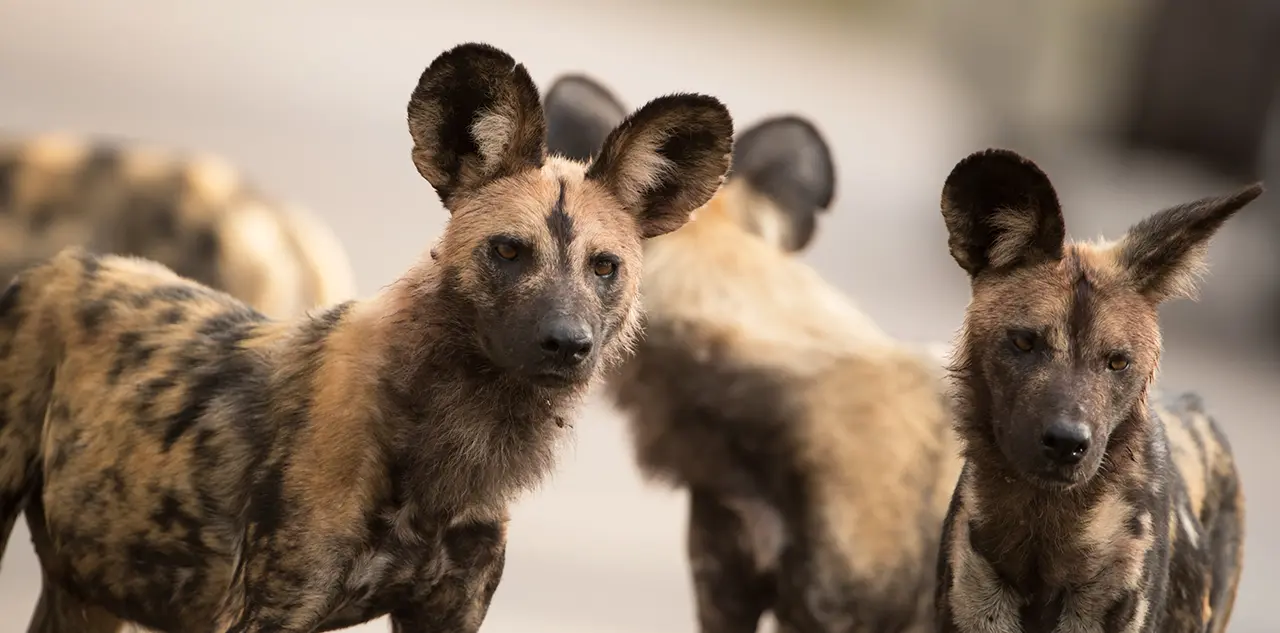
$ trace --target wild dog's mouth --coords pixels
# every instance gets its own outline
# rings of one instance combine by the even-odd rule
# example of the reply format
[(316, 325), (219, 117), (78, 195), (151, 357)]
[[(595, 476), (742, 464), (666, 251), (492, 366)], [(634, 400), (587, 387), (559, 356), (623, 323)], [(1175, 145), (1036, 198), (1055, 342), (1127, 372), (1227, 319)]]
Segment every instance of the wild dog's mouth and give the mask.
[(1073, 469), (1073, 471), (1047, 471), (1028, 475), (1027, 479), (1034, 485), (1040, 488), (1051, 491), (1064, 491), (1072, 489), (1087, 481), (1088, 477), (1079, 469)]
[(591, 373), (575, 367), (573, 368), (552, 368), (535, 371), (530, 374), (531, 381), (538, 386), (559, 389), (568, 388), (580, 385), (587, 381)]
[(1034, 486), (1049, 491), (1067, 491), (1088, 483), (1098, 472), (1100, 468), (1100, 460), (1092, 455), (1086, 455), (1082, 462), (1070, 465), (1047, 463), (1038, 464), (1036, 468), (1023, 470), (1024, 477)]

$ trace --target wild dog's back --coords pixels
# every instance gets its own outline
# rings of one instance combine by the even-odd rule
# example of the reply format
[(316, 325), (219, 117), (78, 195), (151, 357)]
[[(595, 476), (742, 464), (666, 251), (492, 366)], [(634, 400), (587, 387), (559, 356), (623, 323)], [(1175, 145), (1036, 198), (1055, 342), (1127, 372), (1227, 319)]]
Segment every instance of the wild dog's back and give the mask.
[[(150, 261), (116, 256), (96, 256), (72, 247), (14, 277), (0, 301), (0, 409), (6, 423), (0, 429), (0, 515), (6, 523), (0, 530), (6, 539), (25, 497), (28, 520), (41, 529), (32, 530), (42, 561), (76, 560), (75, 569), (49, 569), (57, 578), (80, 579), (129, 568), (135, 577), (111, 576), (98, 579), (124, 594), (150, 583), (166, 583), (183, 604), (180, 610), (211, 614), (216, 606), (197, 599), (203, 583), (224, 584), (230, 581), (230, 568), (206, 568), (193, 559), (185, 561), (187, 572), (201, 575), (183, 580), (150, 573), (145, 560), (135, 560), (124, 566), (115, 565), (117, 554), (94, 553), (99, 544), (129, 542), (122, 528), (135, 531), (135, 538), (167, 541), (154, 550), (189, 557), (200, 551), (228, 556), (238, 538), (229, 525), (194, 528), (183, 520), (235, 504), (220, 494), (234, 488), (214, 479), (235, 479), (249, 464), (223, 460), (215, 440), (173, 448), (209, 403), (193, 399), (205, 396), (195, 383), (203, 376), (216, 376), (233, 355), (228, 343), (265, 319), (224, 294), (193, 283)], [(250, 382), (256, 377), (246, 354), (239, 357), (246, 364), (238, 378)], [(44, 489), (27, 498), (36, 482), (29, 473), (43, 472)], [(42, 540), (46, 524), (61, 556), (48, 557), (52, 543)], [(190, 466), (202, 457), (208, 461), (201, 469)], [(197, 499), (211, 508), (187, 507)], [(119, 504), (128, 504), (135, 512), (121, 512)], [(117, 532), (95, 531), (109, 525)]]
[(43, 134), (27, 137), (12, 135), (0, 136), (0, 278), (6, 281), (27, 265), (46, 259), (68, 246), (83, 246), (94, 252), (138, 256), (157, 261), (186, 277), (228, 292), (272, 316), (292, 316), (313, 307), (343, 300), (354, 294), (354, 280), (344, 249), (327, 227), (307, 211), (268, 198), (244, 181), (238, 170), (214, 156), (186, 156), (133, 143), (111, 142), (67, 134)]

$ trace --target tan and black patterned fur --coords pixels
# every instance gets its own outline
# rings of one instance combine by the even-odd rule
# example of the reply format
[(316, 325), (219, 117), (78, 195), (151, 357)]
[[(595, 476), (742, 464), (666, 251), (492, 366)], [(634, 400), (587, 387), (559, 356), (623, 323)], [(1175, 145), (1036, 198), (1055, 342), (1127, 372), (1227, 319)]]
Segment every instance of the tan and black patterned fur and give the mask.
[(1140, 221), (1116, 242), (1092, 243), (1068, 240), (1059, 200), (1047, 176), (1034, 163), (1008, 150), (986, 150), (963, 159), (946, 179), (941, 206), (953, 257), (971, 276), (972, 297), (954, 353), (957, 423), (967, 459), (947, 517), (939, 562), (938, 612), (942, 631), (963, 633), (1219, 633), (1227, 628), (1241, 572), (1244, 522), (1242, 490), (1227, 439), (1196, 396), (1187, 394), (1160, 405), (1153, 386), (1162, 347), (1157, 312), (1162, 301), (1193, 295), (1210, 237), (1234, 214), (1263, 192), (1260, 185), (1166, 209)]
[(271, 320), (232, 297), (181, 277), (155, 262), (69, 249), (22, 272), (0, 297), (0, 519), (5, 537), (24, 508), (45, 576), (32, 632), (112, 631), (124, 620), (167, 633), (326, 632), (388, 614), (396, 633), (457, 633), (478, 631), (502, 573), (509, 502), (544, 479), (579, 401), (601, 370), (626, 355), (638, 329), (642, 240), (677, 228), (717, 190), (729, 165), (733, 132), (729, 111), (712, 97), (684, 94), (655, 98), (612, 133), (602, 157), (587, 164), (545, 154), (545, 120), (536, 88), (524, 67), (493, 46), (466, 43), (440, 54), (422, 74), (407, 109), (415, 163), (452, 215), (434, 253), (369, 300), (349, 301), (290, 320)]
[[(635, 354), (608, 383), (616, 403), (629, 417), (638, 464), (649, 478), (690, 491), (688, 552), (697, 599), (697, 616), (703, 633), (755, 632), (764, 613), (771, 612), (783, 632), (890, 633), (932, 631), (932, 594), (940, 526), (961, 465), (947, 409), (941, 358), (891, 338), (794, 254), (811, 240), (817, 214), (830, 206), (835, 175), (829, 149), (818, 131), (802, 117), (772, 117), (742, 132), (735, 142), (734, 166), (726, 185), (684, 228), (645, 244), (645, 334)], [(603, 88), (582, 76), (567, 76), (549, 90), (546, 104), (550, 121), (549, 147), (573, 153), (592, 146), (580, 139), (606, 111), (616, 120), (625, 109)]]
[(329, 229), (311, 213), (265, 196), (228, 163), (213, 156), (186, 156), (138, 144), (51, 133), (31, 136), (0, 135), (0, 278), (5, 284), (21, 269), (49, 258), (66, 247), (82, 246), (89, 251), (143, 257), (163, 264), (179, 274), (235, 296), (270, 317), (295, 317), (308, 309), (352, 298), (355, 292), (353, 276), (345, 251)]

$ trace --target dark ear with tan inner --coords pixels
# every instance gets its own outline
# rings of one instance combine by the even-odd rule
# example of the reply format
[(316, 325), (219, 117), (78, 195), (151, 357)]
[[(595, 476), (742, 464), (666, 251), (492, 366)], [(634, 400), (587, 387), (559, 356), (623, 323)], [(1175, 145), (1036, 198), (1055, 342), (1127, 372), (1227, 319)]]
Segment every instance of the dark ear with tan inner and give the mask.
[(1009, 150), (989, 149), (967, 156), (955, 166), (945, 181), (941, 202), (941, 211), (949, 233), (950, 252), (957, 263), (974, 278), (984, 271), (1031, 265), (1062, 258), (1066, 234), (1062, 212), (1057, 195), (1047, 176), (1035, 163)]
[(439, 55), (422, 74), (408, 104), (408, 123), (414, 145), (412, 155), (418, 170), (437, 192), (445, 206), (452, 211), (451, 202), (456, 194), (479, 187), (495, 179), (542, 166), (544, 156), (545, 122), (537, 88), (525, 68), (504, 52), (487, 44), (470, 43), (457, 46)]
[(753, 189), (769, 198), (776, 206), (781, 217), (784, 233), (780, 242), (787, 251), (799, 251), (809, 244), (816, 229), (817, 215), (830, 207), (833, 199), (836, 179), (834, 162), (829, 145), (813, 123), (799, 116), (787, 115), (769, 118), (742, 132), (735, 141), (730, 179), (745, 181)]
[(655, 99), (630, 115), (608, 135), (599, 154), (587, 170), (587, 177), (601, 184), (613, 194), (617, 200), (636, 215), (643, 237), (653, 237), (673, 231), (684, 225), (693, 211), (707, 202), (718, 190), (730, 165), (733, 140), (733, 123), (727, 108), (714, 97), (694, 94), (674, 94)]
[(1231, 194), (1205, 198), (1158, 212), (1135, 224), (1119, 243), (1119, 262), (1141, 293), (1156, 303), (1173, 298), (1195, 298), (1197, 280), (1206, 268), (1205, 257), (1210, 240), (1229, 218), (1263, 193), (1264, 189), (1260, 182)]
[(581, 74), (563, 75), (555, 80), (545, 94), (543, 105), (547, 122), (547, 151), (582, 162), (587, 162), (600, 152), (609, 133), (626, 118), (627, 108), (602, 84)]

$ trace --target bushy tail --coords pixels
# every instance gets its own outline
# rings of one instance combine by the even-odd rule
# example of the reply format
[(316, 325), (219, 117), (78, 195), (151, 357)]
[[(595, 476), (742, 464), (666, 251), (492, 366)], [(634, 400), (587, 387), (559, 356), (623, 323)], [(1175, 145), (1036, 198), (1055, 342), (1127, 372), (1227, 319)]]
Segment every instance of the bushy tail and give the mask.
[(55, 365), (56, 341), (55, 322), (38, 317), (35, 300), (40, 279), (50, 266), (45, 265), (24, 271), (12, 279), (0, 294), (0, 555), (1, 557), (17, 518), (40, 480), (39, 451), (43, 423), (49, 403)]

